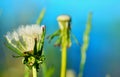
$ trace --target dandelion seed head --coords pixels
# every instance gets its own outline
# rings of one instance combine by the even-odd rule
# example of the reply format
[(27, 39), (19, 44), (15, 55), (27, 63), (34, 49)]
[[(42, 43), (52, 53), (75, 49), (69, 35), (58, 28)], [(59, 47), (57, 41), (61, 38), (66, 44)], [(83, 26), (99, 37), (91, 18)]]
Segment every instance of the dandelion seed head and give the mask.
[[(8, 32), (5, 36), (6, 40), (7, 38), (8, 43), (12, 43), (10, 44), (14, 45), (14, 47), (18, 48), (22, 51), (25, 52), (26, 51), (30, 51), (33, 50), (35, 42), (34, 38), (35, 40), (36, 38), (38, 42), (39, 41), (41, 40), (41, 36), (43, 32), (42, 28), (43, 30), (43, 26), (39, 27), (41, 26), (34, 24), (36, 25), (28, 25), (24, 26), (24, 25), (21, 26), (16, 30), (12, 32)], [(20, 45), (19, 47), (18, 44), (19, 42), (19, 46), (20, 44), (23, 49), (20, 49)], [(24, 51), (22, 50), (26, 50)]]

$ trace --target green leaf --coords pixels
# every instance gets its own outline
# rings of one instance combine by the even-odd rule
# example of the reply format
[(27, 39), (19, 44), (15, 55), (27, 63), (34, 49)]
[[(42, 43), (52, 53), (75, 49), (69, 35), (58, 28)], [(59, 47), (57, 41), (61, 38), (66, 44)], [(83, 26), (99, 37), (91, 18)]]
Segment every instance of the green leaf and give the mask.
[(80, 47), (80, 44), (78, 40), (75, 35), (71, 33), (72, 38), (75, 40), (76, 44), (78, 44)]
[(40, 13), (39, 17), (36, 22), (36, 24), (40, 24), (43, 19), (45, 13), (45, 9), (42, 9), (41, 13)]
[(60, 46), (61, 44), (61, 37), (59, 37), (56, 41), (54, 45), (55, 46)]
[(47, 37), (47, 38), (49, 41), (50, 43), (51, 41), (55, 36), (59, 36), (60, 34), (60, 30), (57, 30), (57, 31)]

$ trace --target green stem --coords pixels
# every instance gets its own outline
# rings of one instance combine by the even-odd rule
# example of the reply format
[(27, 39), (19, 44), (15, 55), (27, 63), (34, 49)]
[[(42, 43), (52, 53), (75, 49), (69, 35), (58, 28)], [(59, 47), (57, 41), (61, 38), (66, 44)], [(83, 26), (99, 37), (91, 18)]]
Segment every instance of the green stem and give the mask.
[(45, 13), (45, 9), (42, 9), (41, 13), (40, 13), (39, 17), (36, 22), (36, 24), (38, 24), (39, 25), (43, 19)]
[(91, 28), (91, 23), (92, 17), (92, 13), (89, 13), (88, 17), (88, 21), (87, 22), (85, 31), (83, 37), (83, 44), (81, 48), (81, 57), (80, 70), (79, 77), (83, 77), (84, 69), (86, 61), (86, 53), (88, 48), (89, 42), (89, 36)]
[(69, 38), (70, 34), (69, 32), (70, 30), (70, 17), (67, 15), (61, 15), (60, 17), (59, 15), (57, 19), (59, 24), (60, 30), (61, 35), (60, 33), (61, 41), (61, 52), (62, 50), (61, 54), (62, 52), (61, 57), (61, 77), (65, 77), (66, 75), (66, 70), (67, 56), (67, 46), (68, 48), (71, 44), (70, 43), (70, 36)]
[(66, 64), (67, 58), (66, 57), (67, 53), (67, 49), (68, 48), (64, 47), (62, 49), (61, 62), (61, 77), (65, 77), (66, 71)]
[(33, 73), (33, 77), (37, 77), (37, 71), (35, 66), (32, 67)]
[(63, 34), (62, 32), (63, 36), (62, 37), (62, 41), (61, 48), (62, 46), (62, 51), (61, 54), (62, 52), (61, 57), (61, 77), (65, 77), (66, 75), (66, 68), (67, 56), (67, 33), (63, 31), (62, 30)]
[(79, 75), (79, 77), (83, 77), (84, 68), (86, 61), (86, 52), (81, 52), (81, 58), (80, 71), (81, 71)]
[(24, 77), (29, 77), (29, 69), (25, 64), (25, 72)]

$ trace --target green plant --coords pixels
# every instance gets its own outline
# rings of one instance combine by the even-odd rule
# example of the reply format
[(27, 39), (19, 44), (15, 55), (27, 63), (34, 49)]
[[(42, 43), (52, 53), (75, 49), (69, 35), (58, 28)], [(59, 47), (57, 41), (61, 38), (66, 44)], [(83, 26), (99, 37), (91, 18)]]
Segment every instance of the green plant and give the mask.
[(36, 25), (40, 23), (44, 14), (44, 10), (43, 9), (42, 13), (37, 21), (37, 24), (31, 25), (22, 26), (20, 27), (16, 30), (12, 32), (8, 32), (6, 36), (5, 34), (5, 38), (7, 42), (5, 44), (6, 46), (18, 55), (19, 56), (13, 56), (17, 58), (19, 57), (23, 57), (23, 64), (25, 64), (25, 77), (29, 77), (29, 70), (33, 70), (33, 77), (37, 77), (37, 72), (39, 68), (39, 65), (42, 64), (45, 58), (43, 54), (42, 56), (44, 41), (45, 33), (46, 33), (45, 29), (46, 29), (44, 25), (40, 27), (39, 25)]
[(88, 48), (89, 42), (89, 36), (91, 28), (91, 23), (92, 17), (92, 13), (90, 12), (88, 16), (88, 20), (86, 25), (86, 29), (83, 36), (83, 44), (81, 48), (81, 57), (80, 70), (79, 77), (83, 77), (84, 68), (86, 61), (86, 53)]
[(49, 41), (51, 41), (55, 36), (59, 36), (59, 37), (55, 43), (55, 46), (61, 46), (61, 54), (62, 52), (61, 57), (61, 77), (65, 77), (66, 75), (66, 69), (67, 55), (67, 48), (71, 46), (70, 33), (70, 17), (67, 15), (61, 15), (60, 17), (59, 15), (57, 19), (59, 24), (60, 29), (58, 30), (54, 33), (48, 37)]

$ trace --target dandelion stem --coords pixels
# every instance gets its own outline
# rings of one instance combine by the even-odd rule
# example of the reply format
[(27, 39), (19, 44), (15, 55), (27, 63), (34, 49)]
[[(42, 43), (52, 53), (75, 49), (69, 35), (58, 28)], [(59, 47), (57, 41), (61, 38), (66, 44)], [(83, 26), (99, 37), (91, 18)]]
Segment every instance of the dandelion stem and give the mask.
[(37, 71), (35, 66), (32, 67), (33, 73), (33, 77), (37, 77)]
[(62, 49), (61, 62), (61, 77), (65, 77), (66, 69), (66, 65), (67, 57), (66, 59), (67, 51), (67, 47), (65, 46), (63, 46)]
[(60, 33), (63, 35), (62, 37), (62, 41), (61, 48), (62, 46), (62, 51), (61, 54), (62, 52), (61, 57), (61, 77), (65, 77), (66, 73), (66, 65), (67, 57), (66, 59), (67, 55), (67, 32), (65, 30)]
[(66, 70), (67, 56), (67, 47), (71, 46), (70, 45), (70, 41), (69, 38), (70, 40), (69, 34), (70, 36), (69, 31), (70, 24), (69, 26), (70, 22), (70, 17), (67, 15), (62, 15), (57, 18), (59, 25), (60, 29), (61, 43), (61, 52), (62, 50), (61, 54), (62, 52), (61, 57), (61, 77), (65, 77), (66, 75)]

